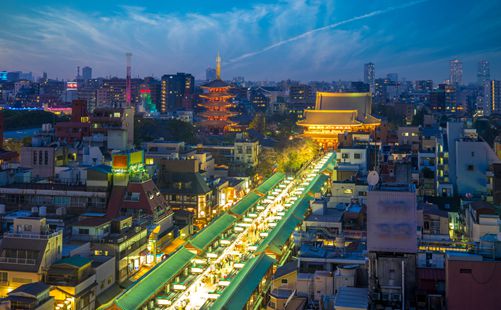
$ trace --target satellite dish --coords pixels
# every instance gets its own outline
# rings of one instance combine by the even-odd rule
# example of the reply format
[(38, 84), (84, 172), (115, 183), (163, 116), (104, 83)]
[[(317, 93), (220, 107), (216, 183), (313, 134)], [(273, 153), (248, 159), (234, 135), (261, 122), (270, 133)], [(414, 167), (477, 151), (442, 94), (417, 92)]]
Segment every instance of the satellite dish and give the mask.
[(368, 185), (372, 186), (376, 185), (379, 181), (379, 176), (377, 172), (378, 171), (370, 171), (368, 174), (367, 179)]

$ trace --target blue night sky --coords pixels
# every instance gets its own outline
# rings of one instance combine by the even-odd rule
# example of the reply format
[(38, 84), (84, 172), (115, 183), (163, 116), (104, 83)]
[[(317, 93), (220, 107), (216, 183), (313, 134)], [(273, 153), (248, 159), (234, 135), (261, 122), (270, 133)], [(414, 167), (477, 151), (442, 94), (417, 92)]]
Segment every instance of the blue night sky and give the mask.
[(448, 77), (448, 60), (456, 57), (464, 61), (464, 80), (474, 81), (478, 59), (488, 59), (491, 64), (491, 76), (501, 80), (501, 0), (390, 0), (284, 1), (170, 0), (130, 1), (82, 0), (78, 1), (2, 0), (0, 15), (0, 70), (32, 71), (37, 75), (46, 70), (51, 78), (71, 78), (75, 76), (77, 66), (92, 66), (95, 76), (125, 75), (125, 51), (133, 52), (133, 76), (152, 75), (158, 77), (165, 73), (188, 72), (199, 78), (204, 78), (206, 68), (213, 65), (218, 49), (223, 59), (223, 78), (230, 79), (235, 76), (242, 76), (250, 80), (278, 80), (290, 78), (304, 81), (315, 80), (357, 80), (363, 78), (363, 63), (371, 61), (375, 63), (377, 76), (383, 76), (390, 72), (397, 72), (408, 79), (431, 79), (442, 81)]

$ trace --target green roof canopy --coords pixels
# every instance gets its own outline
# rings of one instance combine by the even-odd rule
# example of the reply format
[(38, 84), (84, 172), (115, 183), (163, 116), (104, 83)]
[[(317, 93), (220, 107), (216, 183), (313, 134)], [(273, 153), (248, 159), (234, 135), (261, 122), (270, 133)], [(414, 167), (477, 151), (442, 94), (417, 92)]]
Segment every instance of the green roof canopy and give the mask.
[(207, 226), (190, 240), (189, 243), (197, 248), (201, 250), (205, 250), (210, 244), (224, 232), (229, 228), (236, 222), (236, 218), (226, 212), (214, 220)]
[(80, 268), (92, 262), (92, 260), (88, 258), (77, 255), (74, 256), (66, 258), (64, 258), (55, 262), (54, 265), (59, 264), (65, 264), (73, 266)]
[(308, 192), (310, 192), (314, 194), (318, 193), (322, 193), (322, 188), (325, 183), (329, 178), (327, 175), (322, 174), (317, 177), (314, 183), (313, 181), (312, 184)]
[(122, 309), (138, 309), (150, 299), (172, 279), (183, 270), (196, 255), (183, 247), (167, 259), (159, 264), (142, 277), (127, 290), (115, 300), (115, 304)]
[(209, 309), (243, 309), (252, 294), (256, 289), (268, 270), (270, 269), (274, 262), (274, 259), (266, 255), (262, 254), (250, 260), (231, 282), (229, 286), (223, 291), (221, 295)]
[(266, 194), (279, 183), (285, 178), (285, 174), (278, 172), (277, 172), (256, 188), (255, 191), (256, 191), (262, 194)]
[(253, 192), (251, 192), (248, 194), (234, 205), (230, 208), (231, 212), (232, 212), (239, 215), (243, 215), (253, 206), (261, 199), (261, 196)]

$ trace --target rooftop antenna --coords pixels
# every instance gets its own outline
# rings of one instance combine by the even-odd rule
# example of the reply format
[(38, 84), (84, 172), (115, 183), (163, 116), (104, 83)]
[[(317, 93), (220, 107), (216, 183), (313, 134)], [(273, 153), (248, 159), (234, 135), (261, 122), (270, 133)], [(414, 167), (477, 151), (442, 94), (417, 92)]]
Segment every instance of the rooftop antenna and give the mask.
[(126, 52), (126, 65), (127, 63), (126, 72), (126, 106), (129, 107), (131, 106), (131, 61), (132, 53), (128, 52), (127, 54)]

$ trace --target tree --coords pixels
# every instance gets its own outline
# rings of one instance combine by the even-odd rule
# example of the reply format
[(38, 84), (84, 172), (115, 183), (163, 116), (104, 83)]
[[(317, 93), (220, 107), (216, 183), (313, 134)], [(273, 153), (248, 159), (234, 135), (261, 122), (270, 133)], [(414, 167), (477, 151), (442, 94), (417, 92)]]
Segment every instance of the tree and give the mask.
[(266, 124), (265, 117), (263, 113), (257, 113), (249, 125), (249, 129), (253, 129), (260, 133), (260, 134), (264, 134), (266, 130)]
[(301, 169), (304, 165), (313, 160), (319, 153), (319, 148), (317, 144), (312, 140), (308, 138), (303, 138), (301, 139), (297, 139), (291, 140), (288, 146), (279, 152), (279, 154), (277, 162), (278, 166), (278, 170), (287, 173), (294, 173)]
[(172, 119), (167, 120), (161, 119), (157, 119), (137, 118), (135, 122), (134, 132), (135, 144), (139, 146), (142, 142), (146, 142), (161, 138), (167, 141), (180, 141), (188, 143), (196, 143), (195, 130), (194, 126), (192, 124), (178, 120)]

